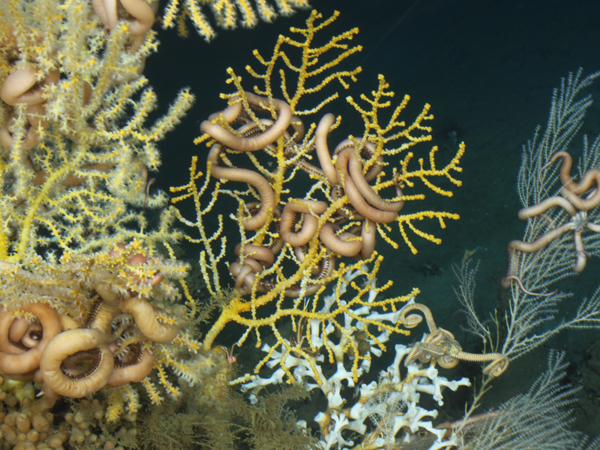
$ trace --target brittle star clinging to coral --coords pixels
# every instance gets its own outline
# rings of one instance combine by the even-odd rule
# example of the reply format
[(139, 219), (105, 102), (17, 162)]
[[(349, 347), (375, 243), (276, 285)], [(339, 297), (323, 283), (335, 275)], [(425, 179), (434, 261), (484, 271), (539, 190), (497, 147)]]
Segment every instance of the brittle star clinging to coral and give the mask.
[[(531, 253), (539, 250), (561, 235), (572, 230), (574, 234), (575, 261), (572, 269), (579, 274), (585, 268), (588, 255), (583, 245), (582, 233), (587, 229), (596, 233), (600, 233), (600, 225), (588, 221), (587, 212), (600, 205), (600, 169), (594, 168), (586, 171), (579, 183), (575, 183), (570, 175), (572, 160), (571, 155), (564, 151), (560, 151), (554, 154), (546, 166), (555, 162), (558, 158), (562, 158), (562, 163), (559, 174), (562, 186), (558, 195), (549, 197), (537, 204), (521, 209), (518, 214), (519, 219), (526, 220), (541, 215), (554, 206), (562, 207), (571, 217), (570, 221), (548, 231), (531, 243), (517, 240), (511, 241), (508, 245), (509, 268), (506, 276), (502, 281), (502, 287), (509, 288), (511, 281), (516, 281), (523, 290), (529, 294), (538, 295), (530, 292), (525, 289), (515, 269), (515, 257), (516, 251)], [(595, 182), (597, 188), (584, 199), (579, 196), (591, 188)]]

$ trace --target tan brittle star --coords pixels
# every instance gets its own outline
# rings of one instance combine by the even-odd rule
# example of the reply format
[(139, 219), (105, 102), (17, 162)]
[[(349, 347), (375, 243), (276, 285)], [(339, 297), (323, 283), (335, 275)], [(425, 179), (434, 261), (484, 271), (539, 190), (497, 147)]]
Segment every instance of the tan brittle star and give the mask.
[(446, 330), (437, 327), (429, 308), (422, 304), (414, 303), (408, 303), (401, 311), (399, 321), (407, 328), (414, 328), (422, 321), (422, 317), (416, 314), (406, 315), (412, 311), (417, 310), (422, 312), (428, 325), (430, 331), (421, 342), (416, 343), (405, 359), (405, 367), (418, 360), (423, 363), (439, 364), (443, 368), (454, 368), (460, 360), (474, 362), (486, 362), (491, 361), (483, 370), (484, 374), (494, 377), (500, 376), (506, 369), (509, 363), (508, 357), (499, 353), (474, 354), (462, 351), (460, 344), (454, 338), (453, 334)]
[[(547, 245), (553, 240), (567, 232), (573, 231), (574, 237), (575, 261), (572, 269), (579, 274), (585, 268), (588, 255), (584, 248), (582, 236), (583, 231), (587, 229), (596, 233), (600, 233), (600, 224), (589, 223), (586, 212), (600, 205), (600, 169), (591, 169), (586, 172), (579, 183), (575, 183), (570, 176), (570, 171), (572, 164), (572, 156), (566, 152), (561, 151), (554, 154), (547, 165), (555, 162), (558, 158), (562, 158), (562, 165), (560, 169), (560, 179), (563, 186), (560, 190), (560, 195), (549, 197), (535, 205), (524, 208), (519, 211), (518, 216), (521, 220), (526, 220), (544, 213), (549, 209), (555, 206), (562, 207), (571, 217), (570, 221), (548, 231), (533, 242), (525, 242), (517, 240), (511, 241), (508, 245), (509, 268), (506, 276), (502, 281), (502, 286), (506, 288), (510, 287), (511, 281), (516, 281), (525, 292), (531, 295), (551, 295), (549, 294), (536, 294), (528, 291), (524, 288), (515, 268), (515, 255), (517, 251), (531, 253), (539, 250)], [(590, 189), (595, 182), (597, 188), (584, 199), (578, 196)]]

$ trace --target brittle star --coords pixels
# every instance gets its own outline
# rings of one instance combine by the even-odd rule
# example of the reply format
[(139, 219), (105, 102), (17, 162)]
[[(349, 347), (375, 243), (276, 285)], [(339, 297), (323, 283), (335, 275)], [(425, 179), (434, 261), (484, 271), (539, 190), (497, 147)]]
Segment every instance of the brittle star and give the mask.
[[(572, 164), (572, 156), (564, 151), (559, 151), (553, 155), (550, 160), (542, 169), (556, 161), (559, 157), (563, 159), (559, 174), (562, 185), (558, 195), (546, 198), (538, 204), (521, 209), (518, 214), (519, 219), (526, 220), (544, 213), (553, 206), (561, 206), (571, 217), (570, 221), (545, 233), (533, 242), (525, 242), (517, 240), (511, 241), (508, 245), (509, 268), (506, 276), (502, 281), (502, 287), (509, 288), (511, 281), (516, 281), (524, 292), (530, 295), (541, 295), (546, 296), (551, 294), (536, 294), (525, 289), (519, 277), (515, 272), (514, 265), (514, 256), (517, 251), (531, 253), (539, 250), (561, 235), (571, 230), (574, 232), (575, 261), (572, 269), (579, 274), (585, 268), (588, 255), (583, 245), (582, 232), (587, 229), (600, 234), (600, 224), (589, 223), (586, 212), (600, 205), (600, 169), (591, 169), (586, 172), (579, 183), (575, 183), (570, 176), (570, 171)], [(597, 188), (585, 199), (578, 196), (592, 187), (594, 182)]]
[(493, 353), (475, 354), (462, 351), (460, 344), (454, 338), (452, 333), (436, 325), (431, 312), (427, 306), (417, 303), (409, 303), (400, 310), (399, 321), (407, 328), (413, 328), (422, 322), (422, 317), (416, 314), (407, 315), (410, 311), (418, 310), (423, 314), (430, 331), (421, 342), (416, 343), (406, 358), (404, 364), (408, 366), (418, 360), (423, 363), (439, 364), (443, 368), (454, 368), (460, 360), (474, 362), (489, 362), (483, 371), (486, 376), (498, 377), (505, 371), (509, 364), (509, 358), (499, 353)]

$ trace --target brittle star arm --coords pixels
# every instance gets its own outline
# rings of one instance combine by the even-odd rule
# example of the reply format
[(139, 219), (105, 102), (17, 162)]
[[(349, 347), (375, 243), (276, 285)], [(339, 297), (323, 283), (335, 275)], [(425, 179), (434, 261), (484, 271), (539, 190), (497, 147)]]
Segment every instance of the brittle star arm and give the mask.
[[(545, 233), (533, 242), (525, 242), (518, 240), (511, 241), (508, 245), (508, 254), (509, 266), (507, 274), (503, 279), (501, 283), (504, 288), (509, 288), (512, 280), (516, 280), (520, 281), (514, 271), (514, 256), (516, 251), (531, 253), (539, 250), (564, 233), (574, 228), (573, 222), (571, 221)], [(519, 211), (519, 218), (524, 220), (540, 214), (544, 212), (553, 206), (561, 206), (572, 216), (576, 216), (576, 212), (573, 206), (564, 198), (555, 196), (551, 197), (536, 205), (523, 209)], [(532, 294), (522, 287), (522, 283), (519, 283), (525, 292)]]

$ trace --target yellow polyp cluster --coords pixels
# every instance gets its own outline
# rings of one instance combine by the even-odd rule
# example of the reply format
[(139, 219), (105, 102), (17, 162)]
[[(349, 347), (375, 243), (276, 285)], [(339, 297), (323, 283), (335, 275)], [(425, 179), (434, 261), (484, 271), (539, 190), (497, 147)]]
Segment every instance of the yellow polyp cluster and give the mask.
[(162, 403), (163, 399), (157, 390), (153, 382), (146, 378), (141, 382), (152, 404), (155, 405)]
[[(0, 260), (0, 333), (8, 344), (0, 350), (0, 368), (8, 388), (11, 377), (24, 381), (35, 397), (26, 401), (21, 412), (31, 421), (37, 413), (46, 414), (61, 397), (79, 398), (96, 394), (104, 402), (93, 421), (109, 434), (106, 425), (134, 419), (146, 395), (137, 391), (144, 386), (152, 403), (161, 402), (165, 392), (176, 397), (179, 373), (190, 375), (184, 357), (198, 352), (200, 345), (188, 328), (191, 309), (177, 303), (182, 296), (174, 281), (186, 277), (190, 266), (178, 260), (172, 246), (181, 236), (173, 227), (175, 212), (163, 210), (168, 196), (152, 188), (152, 174), (161, 164), (157, 142), (178, 124), (195, 99), (188, 90), (181, 90), (165, 115), (151, 122), (147, 119), (157, 105), (157, 97), (142, 74), (146, 58), (158, 48), (150, 2), (141, 2), (146, 11), (138, 17), (131, 3), (114, 5), (117, 22), (112, 24), (102, 10), (112, 5), (84, 0), (56, 1), (7, 0), (0, 4)], [(80, 448), (115, 448), (105, 437), (101, 445), (80, 430), (81, 420), (60, 422), (61, 436), (53, 436), (52, 419), (38, 445), (62, 446), (73, 428), (72, 443)], [(162, 208), (157, 225), (149, 229), (146, 210)], [(14, 339), (7, 336), (17, 322), (25, 334)], [(21, 444), (28, 448), (36, 441), (28, 439)]]
[(126, 407), (126, 413), (133, 414), (137, 413), (141, 406), (139, 399), (139, 395), (136, 389), (130, 384), (127, 384), (120, 387), (122, 393), (127, 406)]
[[(340, 95), (336, 92), (310, 104), (314, 94), (337, 82), (346, 90), (362, 69), (337, 70), (339, 66), (362, 48), (349, 44), (359, 31), (355, 29), (336, 35), (323, 45), (314, 46), (314, 37), (339, 17), (337, 12), (325, 19), (313, 10), (304, 27), (290, 29), (296, 38), (279, 36), (270, 58), (253, 51), (261, 70), (248, 66), (246, 70), (257, 83), (250, 92), (232, 67), (227, 70), (228, 82), (236, 91), (220, 96), (228, 100), (227, 107), (201, 124), (202, 135), (195, 142), (210, 146), (205, 176), (198, 168), (198, 157), (192, 157), (189, 183), (172, 188), (174, 204), (193, 203), (195, 218), (176, 208), (175, 213), (183, 224), (193, 229), (184, 236), (191, 243), (200, 245), (200, 268), (208, 291), (223, 309), (203, 340), (204, 351), (209, 351), (224, 328), (233, 322), (244, 329), (234, 347), (242, 346), (252, 334), (259, 348), (269, 338), (265, 357), (255, 366), (255, 374), (280, 351), (282, 362), (288, 357), (301, 358), (309, 364), (318, 383), (323, 382), (315, 361), (315, 339), (338, 342), (342, 347), (341, 354), (326, 345), (329, 363), (339, 362), (344, 354), (353, 358), (351, 370), (356, 381), (359, 364), (371, 358), (358, 337), (356, 327), (347, 328), (343, 325), (349, 316), (359, 324), (363, 338), (382, 350), (386, 348), (376, 335), (381, 332), (406, 334), (400, 326), (353, 313), (360, 308), (395, 312), (419, 291), (375, 300), (376, 293), (384, 293), (393, 283), (375, 284), (383, 258), (373, 248), (375, 238), (381, 238), (397, 249), (392, 223), (397, 222), (402, 238), (414, 254), (417, 250), (406, 230), (437, 244), (440, 239), (415, 227), (416, 220), (437, 219), (442, 229), (447, 219), (458, 220), (458, 215), (447, 212), (423, 210), (404, 214), (403, 204), (422, 202), (427, 198), (414, 181), (418, 180), (439, 195), (451, 196), (452, 192), (436, 184), (441, 177), (460, 187), (461, 182), (453, 177), (464, 151), (464, 144), (444, 168), (437, 168), (435, 147), (414, 168), (413, 160), (423, 143), (431, 140), (429, 104), (408, 126), (400, 117), (409, 99), (408, 95), (389, 113), (394, 93), (381, 75), (377, 89), (369, 96), (361, 94), (361, 104), (348, 97), (348, 102), (363, 119), (365, 131), (340, 142), (333, 152), (333, 136), (342, 119), (323, 112)], [(239, 231), (239, 238), (224, 235), (224, 220), (228, 214)], [(218, 270), (227, 263), (234, 282), (220, 279)], [(359, 274), (370, 280), (362, 287), (352, 281)], [(287, 55), (289, 49), (302, 50), (297, 62)], [(294, 379), (287, 365), (280, 363), (289, 381)], [(228, 248), (235, 249), (237, 260), (228, 259)], [(237, 380), (249, 380), (249, 373)], [(232, 282), (236, 290), (227, 289)], [(236, 206), (222, 209), (233, 202)]]
[[(360, 45), (351, 46), (349, 42), (355, 37), (359, 30), (355, 28), (335, 36), (325, 45), (314, 47), (313, 43), (315, 34), (335, 21), (339, 15), (337, 11), (329, 18), (315, 26), (315, 21), (322, 17), (314, 11), (307, 20), (307, 27), (303, 29), (294, 27), (289, 30), (293, 33), (300, 35), (301, 39), (297, 40), (283, 35), (278, 36), (271, 58), (267, 60), (255, 49), (253, 53), (259, 63), (265, 67), (264, 72), (259, 74), (250, 65), (245, 68), (251, 76), (264, 82), (264, 87), (254, 86), (254, 92), (259, 95), (270, 97), (274, 96), (272, 90), (278, 87), (273, 78), (277, 75), (276, 65), (282, 63), (292, 75), (296, 70), (281, 47), (294, 48), (300, 48), (302, 52), (300, 73), (296, 80), (289, 80), (294, 88), (293, 92), (289, 90), (285, 70), (278, 71), (281, 79), (279, 83), (283, 97), (297, 116), (314, 114), (339, 96), (337, 92), (321, 99), (318, 104), (307, 109), (299, 110), (298, 105), (300, 99), (306, 95), (318, 92), (331, 83), (335, 81), (339, 82), (346, 90), (350, 87), (348, 81), (356, 81), (356, 75), (362, 71), (361, 66), (348, 71), (335, 71), (322, 77), (329, 69), (339, 65), (341, 61), (362, 50)], [(231, 69), (227, 71), (231, 76), (227, 83), (233, 82), (239, 91), (243, 91)], [(315, 65), (319, 58), (328, 58), (328, 63), (321, 65)], [(340, 54), (329, 55), (332, 51)], [(314, 79), (315, 85), (309, 85)]]
[[(1, 211), (11, 212), (3, 217), (0, 232), (0, 257), (11, 262), (22, 262), (31, 257), (34, 249), (55, 245), (62, 249), (87, 252), (103, 249), (135, 237), (134, 224), (140, 229), (147, 227), (144, 217), (128, 209), (128, 205), (155, 207), (165, 204), (164, 194), (145, 193), (150, 173), (160, 165), (159, 155), (154, 143), (175, 126), (194, 100), (187, 90), (182, 91), (166, 115), (147, 128), (145, 119), (156, 104), (156, 96), (140, 73), (145, 59), (156, 45), (155, 34), (149, 31), (140, 47), (126, 59), (121, 55), (129, 50), (128, 23), (122, 20), (107, 36), (86, 2), (73, 2), (69, 8), (62, 8), (58, 2), (52, 11), (34, 7), (28, 8), (27, 14), (36, 16), (26, 22), (39, 24), (39, 29), (24, 24), (22, 29), (14, 25), (25, 21), (18, 0), (6, 1), (5, 21), (1, 25), (7, 41), (0, 55), (3, 63), (0, 82), (6, 82), (25, 66), (42, 80), (44, 103), (30, 106), (26, 103), (0, 104), (0, 127), (10, 138), (2, 140), (2, 148), (6, 164), (0, 167), (4, 192), (0, 204)], [(51, 28), (65, 20), (59, 34), (45, 34), (39, 30)], [(169, 233), (161, 231), (152, 240), (169, 240)], [(24, 151), (30, 140), (37, 142), (33, 149)], [(32, 42), (32, 32), (40, 42)], [(35, 107), (36, 115), (28, 112)]]
[(111, 390), (108, 396), (108, 404), (106, 408), (105, 416), (106, 422), (110, 424), (118, 422), (124, 414), (133, 414), (137, 413), (141, 406), (138, 393), (135, 388), (130, 385), (124, 385)]
[(203, 7), (209, 7), (214, 17), (218, 27), (224, 29), (232, 29), (240, 25), (246, 28), (252, 28), (258, 24), (259, 18), (266, 22), (272, 22), (278, 15), (287, 16), (292, 15), (297, 9), (305, 9), (310, 6), (308, 0), (276, 0), (277, 10), (265, 0), (256, 1), (254, 5), (250, 0), (187, 0), (182, 6), (179, 0), (168, 0), (162, 19), (162, 28), (173, 28), (177, 20), (179, 33), (187, 37), (187, 31), (184, 18), (189, 17), (200, 36), (209, 41), (216, 36), (216, 32), (203, 11)]
[(118, 421), (124, 412), (125, 411), (124, 402), (123, 396), (120, 390), (115, 389), (110, 393), (109, 398), (109, 404), (106, 411), (106, 419), (108, 423), (112, 423)]
[[(360, 98), (370, 106), (370, 110), (362, 107), (349, 96), (347, 100), (361, 115), (365, 124), (365, 131), (362, 137), (363, 142), (372, 142), (376, 149), (371, 160), (366, 162), (367, 167), (374, 162), (377, 157), (386, 155), (406, 155), (400, 161), (399, 171), (394, 170), (393, 182), (390, 180), (384, 181), (377, 177), (377, 182), (373, 187), (376, 191), (396, 185), (403, 191), (400, 197), (403, 201), (425, 200), (425, 194), (404, 195), (404, 189), (415, 187), (413, 179), (420, 179), (424, 185), (437, 194), (448, 197), (453, 195), (452, 191), (441, 188), (432, 181), (436, 177), (443, 177), (459, 188), (463, 183), (452, 176), (452, 171), (461, 172), (460, 161), (465, 151), (465, 143), (460, 143), (457, 153), (441, 170), (436, 167), (435, 155), (438, 150), (437, 146), (432, 147), (428, 155), (429, 169), (424, 166), (424, 158), (418, 158), (418, 169), (412, 169), (411, 164), (415, 153), (407, 150), (418, 144), (431, 140), (431, 127), (425, 125), (426, 121), (433, 120), (433, 115), (429, 114), (430, 105), (426, 104), (422, 111), (411, 125), (407, 126), (404, 121), (397, 121), (400, 115), (407, 105), (410, 98), (407, 94), (400, 104), (393, 111), (387, 124), (380, 124), (379, 119), (382, 110), (391, 106), (391, 101), (381, 101), (385, 98), (391, 98), (395, 95), (393, 91), (389, 91), (389, 85), (382, 74), (378, 76), (378, 90), (372, 92), (372, 99), (363, 93)], [(437, 218), (441, 228), (445, 228), (444, 218), (458, 220), (459, 216), (453, 213), (432, 211), (421, 211), (410, 214), (399, 214), (396, 219), (403, 239), (413, 254), (418, 253), (416, 248), (406, 233), (405, 225), (418, 236), (439, 245), (441, 240), (428, 233), (422, 232), (412, 222), (426, 218)], [(382, 233), (383, 238), (394, 248), (398, 248), (397, 244), (390, 238)], [(384, 148), (391, 143), (397, 144), (400, 139), (400, 145), (394, 148)], [(414, 136), (417, 131), (424, 134)]]

